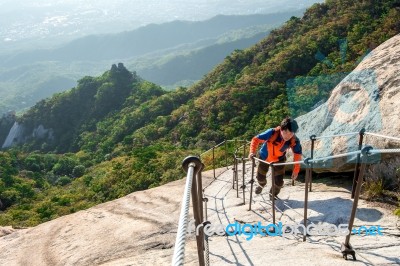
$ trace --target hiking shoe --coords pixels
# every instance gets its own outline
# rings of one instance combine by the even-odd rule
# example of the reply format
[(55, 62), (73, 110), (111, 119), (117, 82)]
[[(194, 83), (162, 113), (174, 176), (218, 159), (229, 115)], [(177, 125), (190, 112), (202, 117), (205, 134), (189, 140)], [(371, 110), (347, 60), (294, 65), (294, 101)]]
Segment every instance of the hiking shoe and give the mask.
[[(277, 195), (278, 195), (281, 189), (280, 187), (275, 187), (275, 196), (274, 194), (275, 198), (276, 199), (277, 199)], [(270, 200), (272, 200), (273, 195), (272, 194), (272, 188), (271, 186), (269, 193)]]
[(260, 194), (262, 192), (263, 188), (264, 187), (258, 186), (255, 188), (255, 194)]

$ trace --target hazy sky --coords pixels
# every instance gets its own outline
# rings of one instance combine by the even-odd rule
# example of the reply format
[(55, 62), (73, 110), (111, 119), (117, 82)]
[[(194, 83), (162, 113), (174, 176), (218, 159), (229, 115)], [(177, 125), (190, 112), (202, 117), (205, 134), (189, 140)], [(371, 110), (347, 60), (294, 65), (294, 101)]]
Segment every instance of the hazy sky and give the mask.
[(272, 13), (292, 9), (304, 8), (319, 0), (57, 0), (22, 0), (18, 1), (12, 0), (0, 0), (0, 46), (11, 46), (22, 41), (28, 41), (36, 43), (47, 41), (57, 42), (75, 38), (90, 34), (110, 33), (131, 30), (150, 23), (160, 23), (175, 20), (204, 20), (219, 14), (231, 15), (238, 14)]

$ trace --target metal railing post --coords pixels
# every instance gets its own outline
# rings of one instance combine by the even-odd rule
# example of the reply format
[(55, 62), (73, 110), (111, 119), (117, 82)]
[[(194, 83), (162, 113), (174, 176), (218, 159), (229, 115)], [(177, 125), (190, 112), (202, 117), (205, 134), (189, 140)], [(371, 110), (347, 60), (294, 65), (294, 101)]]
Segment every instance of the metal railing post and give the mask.
[(208, 198), (204, 197), (206, 198), (203, 198), (203, 200), (205, 207), (204, 206), (205, 214), (205, 220), (208, 220), (207, 207)]
[(272, 185), (272, 208), (273, 220), (273, 224), (276, 224), (275, 217), (276, 216), (275, 213), (275, 168), (273, 163), (270, 164), (271, 169)]
[(244, 139), (243, 144), (243, 158), (247, 157), (246, 156), (246, 142)]
[(343, 255), (347, 260), (347, 255), (352, 255), (354, 260), (356, 260), (355, 253), (355, 252), (350, 244), (350, 238), (352, 230), (354, 223), (355, 215), (357, 210), (358, 202), (362, 184), (363, 178), (365, 172), (366, 164), (366, 157), (371, 149), (374, 149), (370, 146), (365, 146), (361, 151), (361, 167), (359, 171), (358, 179), (356, 183), (356, 187), (355, 192), (353, 204), (348, 227), (349, 233), (346, 237), (345, 242), (342, 244), (341, 249)]
[(202, 179), (202, 171), (205, 167), (205, 166), (202, 162), (201, 168), (198, 172), (197, 177), (197, 187), (198, 203), (200, 214), (200, 222), (202, 222), (204, 221), (203, 210), (202, 201), (203, 203), (203, 196)]
[(232, 189), (235, 189), (235, 178), (237, 169), (236, 168), (237, 164), (236, 166), (236, 158), (234, 154), (233, 169), (233, 176)]
[[(311, 142), (311, 161), (314, 157), (314, 149), (316, 137), (316, 135), (312, 135), (310, 136)], [(309, 190), (311, 193), (312, 189), (312, 175), (310, 175), (310, 185)], [(310, 164), (311, 173), (312, 173), (313, 167), (313, 163)]]
[(252, 200), (253, 189), (254, 177), (255, 160), (253, 156), (251, 159), (252, 161), (252, 165), (251, 176), (250, 185), (251, 183), (250, 190), (249, 211), (251, 210)]
[[(184, 265), (185, 244), (188, 222), (190, 195), (191, 192), (195, 192), (197, 195), (197, 187), (195, 179), (194, 181), (195, 175), (202, 169), (202, 164), (199, 158), (194, 156), (190, 156), (185, 158), (182, 165), (187, 174), (185, 186), (179, 220), (178, 231), (176, 237), (173, 259), (172, 265)], [(204, 252), (202, 256), (201, 256), (199, 251), (199, 261), (200, 265), (204, 265)], [(198, 202), (194, 206), (195, 217), (199, 215), (198, 210)], [(199, 217), (197, 217), (196, 221), (195, 219), (196, 229), (199, 222)], [(203, 252), (202, 243), (199, 248), (199, 241), (198, 244), (198, 248)], [(192, 198), (196, 198), (197, 201), (199, 199), (194, 194)]]
[(226, 166), (228, 170), (228, 152), (227, 145), (227, 141), (226, 139), (224, 145), (225, 143), (225, 154)]
[[(234, 150), (235, 152), (237, 148), (237, 139), (235, 139)], [(236, 158), (236, 155), (235, 156)]]
[[(195, 228), (199, 228), (197, 226), (203, 222), (202, 217), (202, 213), (201, 209), (202, 205), (200, 200), (199, 202), (199, 199), (200, 195), (198, 193), (199, 191), (197, 178), (195, 177), (192, 182), (193, 182), (191, 189), (192, 197), (193, 213), (195, 221)], [(201, 231), (200, 229), (198, 235), (196, 234), (197, 249), (199, 261), (199, 265), (201, 265), (201, 266), (205, 265), (204, 258), (204, 236), (203, 227)], [(198, 172), (201, 171), (202, 167), (203, 166), (201, 166)]]
[(242, 183), (243, 199), (243, 205), (245, 205), (245, 186), (246, 188), (245, 181), (245, 163), (246, 163), (244, 158), (242, 158)]
[[(306, 158), (304, 161), (307, 166), (306, 170), (305, 185), (305, 191), (304, 210), (304, 220), (303, 218), (304, 227), (307, 228), (308, 210), (308, 193), (309, 191), (308, 186), (311, 174), (311, 170), (309, 161), (310, 159), (311, 158)], [(303, 242), (306, 241), (307, 230), (304, 232), (303, 233)]]
[[(354, 175), (352, 191), (353, 204), (349, 222), (349, 230), (351, 231), (353, 226), (359, 198), (361, 187), (366, 169), (366, 156), (377, 153), (400, 153), (400, 149), (389, 149), (375, 150), (370, 146), (363, 147), (363, 143), (365, 139), (364, 135), (372, 135), (380, 137), (386, 137), (382, 135), (366, 132), (364, 128), (359, 132), (354, 132), (328, 136), (323, 136), (317, 137), (314, 135), (310, 135), (311, 145), (311, 157), (298, 162), (282, 163), (268, 163), (271, 167), (272, 183), (271, 196), (273, 224), (276, 224), (276, 217), (275, 194), (276, 190), (275, 181), (275, 166), (302, 163), (306, 164), (304, 211), (304, 228), (307, 228), (308, 218), (308, 201), (309, 196), (308, 192), (312, 191), (313, 166), (317, 161), (340, 158), (356, 154), (357, 160)], [(180, 248), (182, 240), (181, 232), (187, 231), (188, 216), (186, 200), (190, 201), (190, 193), (187, 192), (187, 188), (191, 189), (196, 229), (198, 225), (203, 225), (198, 233), (200, 235), (196, 239), (198, 248), (199, 264), (204, 266), (204, 250), (208, 247), (204, 246), (207, 239), (203, 227), (208, 222), (203, 221), (203, 201), (205, 206), (205, 216), (207, 220), (207, 203), (208, 199), (204, 197), (202, 186), (202, 180), (201, 171), (204, 167), (199, 158), (191, 156), (185, 159), (184, 163), (184, 167), (187, 172), (187, 177), (177, 236), (174, 253), (174, 262), (178, 261), (178, 265), (182, 265), (184, 258), (184, 247)], [(315, 151), (315, 141), (323, 138), (341, 136), (355, 135), (359, 133), (358, 150), (340, 154), (314, 159)], [(232, 186), (234, 190), (236, 181), (237, 198), (239, 195), (238, 176), (239, 168), (238, 164), (240, 159), (242, 160), (242, 175), (243, 203), (245, 206), (245, 190), (246, 186), (245, 182), (246, 160), (246, 141), (234, 139), (235, 145), (233, 163), (233, 179)], [(212, 151), (214, 178), (216, 180), (216, 175), (215, 148), (225, 144), (225, 161), (228, 165), (228, 141), (224, 141), (206, 152)], [(351, 232), (342, 244), (341, 250), (344, 257), (350, 254), (355, 258), (355, 253), (350, 244)], [(252, 198), (255, 169), (255, 160), (260, 161), (260, 163), (266, 163), (258, 158), (253, 157), (251, 167), (250, 194), (249, 211), (252, 207)], [(241, 146), (237, 147), (238, 141), (243, 143), (243, 156), (240, 157)], [(304, 231), (303, 241), (306, 241), (308, 231)], [(396, 140), (400, 140), (400, 138), (388, 137)], [(187, 159), (191, 159), (195, 161), (186, 162)], [(195, 171), (199, 177), (194, 178)], [(201, 166), (197, 166), (200, 162)]]
[[(357, 179), (359, 175), (360, 169), (360, 154), (357, 155), (357, 156), (355, 168), (354, 173), (352, 188), (351, 198), (354, 199), (354, 196), (357, 184)], [(362, 128), (359, 133), (359, 139), (358, 146), (358, 150), (361, 150), (362, 148), (365, 131), (365, 130), (366, 129)]]
[(212, 149), (212, 156), (213, 160), (212, 158), (213, 164), (213, 171), (214, 179), (216, 179), (215, 168), (215, 145)]
[(238, 160), (236, 157), (236, 169), (235, 176), (236, 186), (237, 194), (237, 198), (239, 198), (239, 193), (238, 178)]

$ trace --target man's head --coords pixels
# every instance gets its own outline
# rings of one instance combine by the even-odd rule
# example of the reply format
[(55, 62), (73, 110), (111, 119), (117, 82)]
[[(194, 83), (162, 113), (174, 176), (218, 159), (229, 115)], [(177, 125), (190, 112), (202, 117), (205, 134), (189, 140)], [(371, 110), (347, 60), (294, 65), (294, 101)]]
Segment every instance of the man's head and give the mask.
[(282, 138), (286, 141), (290, 140), (298, 130), (298, 126), (297, 122), (289, 117), (287, 117), (281, 122), (281, 126), (280, 124)]

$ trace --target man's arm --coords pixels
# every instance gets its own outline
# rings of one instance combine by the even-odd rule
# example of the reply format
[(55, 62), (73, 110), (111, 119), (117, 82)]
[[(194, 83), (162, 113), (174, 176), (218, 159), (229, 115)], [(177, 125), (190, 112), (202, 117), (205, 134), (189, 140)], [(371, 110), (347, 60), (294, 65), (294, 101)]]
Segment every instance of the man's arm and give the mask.
[[(292, 148), (293, 153), (294, 157), (293, 160), (294, 162), (299, 161), (301, 161), (302, 157), (302, 148), (299, 139), (296, 137), (295, 145)], [(300, 170), (300, 164), (295, 164), (293, 168), (292, 177), (290, 177), (294, 180), (296, 180), (299, 172)]]
[[(300, 164), (295, 164), (293, 168), (293, 170), (291, 178), (294, 180), (296, 180), (298, 176), (298, 174), (300, 170)], [(301, 161), (302, 157), (302, 156), (303, 155), (294, 153), (294, 162), (299, 161)]]
[(252, 138), (250, 146), (249, 158), (255, 156), (256, 152), (257, 149), (260, 144), (265, 142), (266, 140), (270, 139), (274, 132), (274, 130), (275, 129), (271, 128), (260, 134)]

